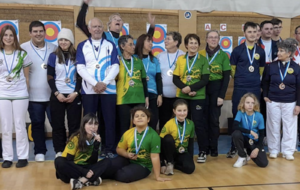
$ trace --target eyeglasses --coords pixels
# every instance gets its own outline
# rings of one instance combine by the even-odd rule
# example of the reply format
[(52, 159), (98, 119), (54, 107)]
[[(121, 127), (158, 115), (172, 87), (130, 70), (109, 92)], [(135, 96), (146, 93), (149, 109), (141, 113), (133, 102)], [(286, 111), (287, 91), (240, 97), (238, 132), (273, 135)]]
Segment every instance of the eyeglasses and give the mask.
[(210, 40), (215, 39), (216, 40), (220, 38), (216, 36), (215, 37), (211, 36), (210, 36), (206, 38)]

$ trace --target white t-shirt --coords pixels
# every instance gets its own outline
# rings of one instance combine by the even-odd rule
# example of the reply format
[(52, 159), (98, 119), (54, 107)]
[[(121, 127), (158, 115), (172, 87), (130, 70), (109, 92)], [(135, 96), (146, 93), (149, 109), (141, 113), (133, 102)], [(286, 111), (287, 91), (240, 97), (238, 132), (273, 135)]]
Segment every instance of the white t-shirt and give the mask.
[(268, 63), (272, 62), (272, 51), (271, 47), (272, 43), (272, 40), (266, 41), (261, 39), (262, 42), (265, 47), (264, 49), (265, 53), (266, 63)]
[[(94, 91), (93, 87), (97, 82), (101, 82), (108, 83), (105, 91), (100, 94), (116, 94), (116, 84), (115, 77), (117, 76), (119, 67), (118, 53), (115, 45), (111, 42), (107, 40), (103, 39), (95, 41), (90, 38), (82, 42), (77, 46), (76, 61), (78, 74), (83, 78), (82, 83), (81, 94), (98, 94)], [(113, 79), (109, 79), (109, 82), (106, 82), (110, 76)], [(110, 75), (111, 73), (115, 73), (114, 75)], [(116, 72), (112, 69), (117, 69)]]
[(48, 84), (47, 77), (47, 61), (50, 54), (56, 50), (57, 46), (51, 43), (45, 42), (45, 46), (42, 48), (37, 48), (33, 45), (31, 41), (29, 41), (22, 44), (21, 45), (22, 48), (27, 52), (33, 63), (30, 68), (29, 77), (29, 101), (44, 102), (45, 102), (49, 101), (51, 93), (51, 90)]
[[(17, 50), (12, 54), (6, 55), (5, 56), (3, 51), (0, 52), (0, 99), (28, 99), (28, 92), (26, 83), (26, 79), (24, 75), (23, 68), (30, 66), (32, 62), (30, 58), (27, 54), (26, 52)], [(20, 67), (19, 76), (17, 75), (18, 71), (14, 71), (19, 62), (23, 65), (21, 66)], [(8, 75), (9, 76), (13, 78), (11, 82), (7, 81), (7, 80)]]
[[(174, 53), (167, 53), (167, 51), (161, 52), (161, 53), (157, 55), (158, 60), (159, 60), (161, 72), (163, 88), (163, 97), (171, 98), (175, 98), (176, 97), (176, 93), (177, 87), (174, 85), (173, 80), (173, 76), (171, 73), (174, 71), (176, 63), (178, 57), (185, 54), (186, 53), (179, 49), (178, 50), (178, 51)], [(171, 70), (172, 72), (168, 71)]]

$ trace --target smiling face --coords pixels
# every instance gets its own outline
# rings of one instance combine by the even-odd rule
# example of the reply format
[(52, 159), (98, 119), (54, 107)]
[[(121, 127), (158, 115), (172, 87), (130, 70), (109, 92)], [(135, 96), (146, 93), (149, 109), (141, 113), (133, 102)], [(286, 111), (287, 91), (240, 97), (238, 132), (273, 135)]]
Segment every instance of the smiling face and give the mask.
[(147, 37), (144, 42), (143, 51), (143, 52), (146, 51), (144, 52), (148, 52), (152, 51), (152, 48), (153, 44), (152, 40), (151, 40)]
[(199, 48), (199, 44), (197, 40), (193, 38), (190, 38), (188, 41), (188, 45), (187, 43), (186, 47), (188, 51), (188, 53), (193, 55), (197, 53)]
[(123, 22), (122, 18), (118, 15), (112, 15), (111, 21), (109, 25), (109, 30), (114, 32), (119, 33), (122, 31), (123, 23)]
[(58, 40), (58, 44), (60, 48), (64, 51), (68, 51), (70, 46), (71, 46), (71, 42), (69, 40), (62, 38)]
[(214, 49), (218, 46), (219, 42), (219, 38), (220, 40), (218, 33), (216, 32), (210, 32), (207, 37), (206, 40), (207, 43), (210, 49)]
[(173, 109), (173, 113), (174, 113), (178, 121), (183, 122), (187, 116), (188, 114), (188, 109), (186, 104), (181, 104), (177, 106), (176, 109)]
[(38, 44), (40, 44), (44, 42), (45, 36), (45, 31), (43, 27), (41, 26), (37, 26), (39, 27), (32, 27), (32, 31), (30, 32), (30, 36), (33, 43), (37, 45)]
[(134, 124), (138, 127), (143, 127), (147, 126), (149, 121), (150, 121), (150, 117), (149, 119), (148, 116), (143, 111), (139, 110), (137, 111), (136, 111), (133, 117), (133, 124)]
[(8, 29), (8, 30), (5, 31), (2, 39), (2, 44), (3, 42), (4, 46), (13, 46), (14, 42), (14, 36), (12, 31)]
[(98, 40), (102, 38), (103, 30), (103, 26), (102, 22), (98, 19), (97, 18), (93, 18), (89, 23), (89, 25), (88, 29), (91, 35), (92, 39)]

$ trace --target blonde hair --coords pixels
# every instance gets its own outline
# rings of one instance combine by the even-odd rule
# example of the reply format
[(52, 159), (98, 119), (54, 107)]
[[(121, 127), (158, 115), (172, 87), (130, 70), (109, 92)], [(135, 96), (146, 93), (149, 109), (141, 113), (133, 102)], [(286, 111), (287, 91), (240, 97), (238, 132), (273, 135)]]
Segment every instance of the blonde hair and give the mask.
[(122, 19), (120, 14), (119, 13), (115, 13), (111, 15), (110, 14), (109, 21), (107, 23), (108, 30), (110, 30), (110, 24), (111, 24), (114, 17), (118, 16)]
[(252, 93), (245, 93), (247, 94), (243, 95), (243, 97), (242, 97), (238, 106), (238, 110), (242, 112), (245, 112), (244, 103), (245, 105), (245, 100), (248, 96), (249, 97), (253, 98), (254, 102), (254, 106), (253, 110), (259, 112), (260, 112), (260, 106), (258, 100), (254, 94)]

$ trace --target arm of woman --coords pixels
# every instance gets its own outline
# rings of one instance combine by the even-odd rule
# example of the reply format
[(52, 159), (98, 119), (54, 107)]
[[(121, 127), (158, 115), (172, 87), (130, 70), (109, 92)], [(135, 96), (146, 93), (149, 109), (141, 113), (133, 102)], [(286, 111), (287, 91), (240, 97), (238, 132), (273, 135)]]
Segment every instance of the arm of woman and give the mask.
[(228, 88), (228, 86), (230, 79), (230, 72), (232, 71), (228, 70), (227, 71), (223, 71), (223, 76), (221, 89), (219, 93), (219, 98), (224, 99), (225, 97), (226, 92)]
[(211, 75), (207, 74), (205, 74), (201, 76), (201, 80), (200, 81), (195, 83), (191, 85), (190, 86), (192, 92), (197, 91), (206, 86), (209, 81), (209, 76)]
[(88, 8), (88, 3), (92, 0), (84, 0), (80, 10), (76, 21), (76, 25), (79, 29), (83, 31), (83, 32), (87, 37), (91, 37), (91, 34), (89, 33), (88, 26), (86, 24), (86, 15)]
[(156, 79), (157, 91), (158, 95), (157, 100), (157, 105), (159, 108), (162, 104), (162, 90), (163, 92), (162, 87), (162, 80), (161, 73), (156, 73)]
[(160, 177), (160, 158), (158, 153), (151, 153), (150, 155), (153, 167), (154, 174), (157, 181), (163, 182), (165, 181), (169, 181), (172, 179), (168, 178), (164, 178)]
[(29, 92), (29, 67), (24, 67), (23, 70), (26, 81), (27, 89)]

